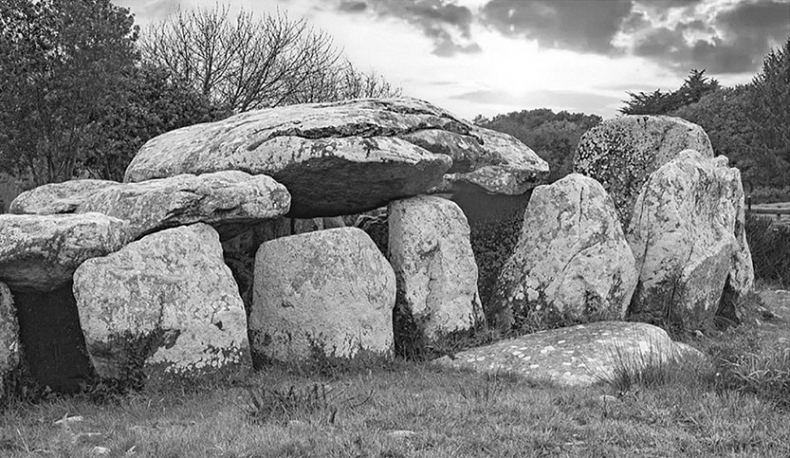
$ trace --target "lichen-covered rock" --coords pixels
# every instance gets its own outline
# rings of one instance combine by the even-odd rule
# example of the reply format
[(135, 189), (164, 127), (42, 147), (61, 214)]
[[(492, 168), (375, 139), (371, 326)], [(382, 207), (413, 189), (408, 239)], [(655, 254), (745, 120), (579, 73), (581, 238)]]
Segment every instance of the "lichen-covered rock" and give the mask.
[(296, 105), (243, 113), (218, 122), (182, 128), (152, 139), (143, 146), (126, 171), (125, 181), (139, 181), (185, 173), (199, 174), (224, 170), (241, 170), (249, 173), (269, 175), (287, 187), (293, 197), (289, 217), (304, 218), (361, 213), (384, 205), (390, 201), (423, 193), (441, 184), (443, 174), (451, 168), (452, 175), (446, 185), (451, 186), (453, 181), (468, 181), (494, 192), (516, 192), (535, 185), (530, 181), (542, 182), (548, 171), (548, 166), (527, 147), (511, 137), (480, 129), (424, 101), (408, 98), (390, 99), (362, 99), (320, 104)]
[(630, 115), (607, 120), (585, 133), (579, 141), (574, 158), (574, 171), (594, 178), (601, 183), (613, 200), (623, 226), (627, 226), (631, 218), (635, 200), (648, 176), (685, 149), (695, 149), (705, 156), (713, 158), (713, 150), (709, 138), (701, 127), (680, 118), (661, 116)]
[(206, 224), (198, 224), (169, 229), (149, 235), (111, 255), (86, 261), (74, 274), (74, 290), (87, 348), (97, 373), (104, 378), (129, 379), (144, 375), (150, 378), (165, 378), (170, 376), (197, 377), (249, 364), (249, 348), (244, 307), (229, 269), (223, 262), (221, 246), (217, 232)]
[(254, 361), (257, 366), (275, 361), (286, 362), (308, 361), (317, 354), (344, 359), (352, 359), (363, 353), (386, 355), (391, 353), (393, 345), (392, 311), (395, 304), (396, 287), (394, 270), (364, 231), (356, 228), (337, 228), (280, 238), (262, 244), (256, 256), (254, 281), (253, 306), (249, 320), (250, 335)]
[(82, 202), (89, 196), (99, 190), (120, 184), (113, 181), (89, 179), (83, 179), (56, 183), (46, 184), (22, 193), (11, 202), (10, 212), (17, 214), (37, 214), (42, 215), (66, 213), (73, 213)]
[(402, 353), (409, 353), (408, 349), (432, 344), (448, 334), (467, 331), (484, 322), (484, 317), (477, 288), (478, 272), (469, 238), (469, 227), (463, 212), (455, 203), (439, 197), (429, 196), (420, 196), (390, 203), (388, 210), (389, 236), (389, 259), (395, 271), (398, 291), (395, 315), (396, 348)]
[(597, 180), (578, 174), (571, 174), (551, 185), (535, 187), (525, 213), (523, 226), (516, 249), (502, 270), (489, 312), (498, 326), (505, 328), (512, 326), (534, 328), (552, 327), (557, 324), (623, 319), (637, 282), (634, 257), (624, 235), (611, 200)]
[(16, 311), (10, 289), (4, 284), (0, 282), (0, 405), (4, 402), (7, 395), (5, 390), (9, 377), (12, 377), (18, 366), (20, 360), (19, 343), (19, 329), (16, 315)]
[(87, 259), (106, 255), (123, 247), (130, 239), (129, 225), (126, 221), (96, 213), (87, 213), (78, 215), (0, 215), (0, 280), (6, 283), (14, 291), (19, 290), (44, 292), (55, 290), (70, 282), (75, 269)]
[(290, 206), (290, 195), (283, 185), (264, 175), (251, 175), (237, 171), (226, 171), (195, 176), (188, 174), (136, 183), (117, 184), (97, 191), (86, 197), (76, 212), (97, 212), (129, 221), (134, 238), (165, 228), (204, 222), (210, 224), (219, 232), (221, 237), (235, 235), (240, 229), (287, 213)]
[(614, 380), (617, 373), (624, 370), (635, 373), (649, 366), (666, 367), (669, 363), (686, 361), (693, 366), (702, 363), (706, 358), (698, 350), (672, 341), (665, 331), (660, 328), (645, 323), (606, 321), (539, 332), (456, 353), (453, 358), (444, 357), (434, 361), (437, 365), (486, 373), (509, 373), (532, 380), (549, 381), (565, 386), (583, 387)]
[(744, 198), (739, 170), (727, 167), (727, 159), (722, 156), (712, 159), (692, 150), (686, 150), (652, 174), (637, 198), (634, 216), (625, 232), (636, 259), (639, 281), (630, 312), (636, 319), (660, 323), (671, 322), (689, 330), (706, 328), (712, 325), (726, 285), (738, 293), (744, 293), (750, 289), (753, 281), (753, 271), (751, 258), (744, 234), (743, 219)]
[(522, 194), (545, 181), (549, 174), (549, 165), (526, 145), (510, 135), (475, 126), (470, 131), (468, 136), (440, 130), (422, 130), (402, 135), (403, 138), (432, 152), (449, 155), (453, 160), (453, 166), (444, 176), (441, 185), (430, 192), (456, 192), (465, 185), (474, 185), (491, 194), (517, 195)]

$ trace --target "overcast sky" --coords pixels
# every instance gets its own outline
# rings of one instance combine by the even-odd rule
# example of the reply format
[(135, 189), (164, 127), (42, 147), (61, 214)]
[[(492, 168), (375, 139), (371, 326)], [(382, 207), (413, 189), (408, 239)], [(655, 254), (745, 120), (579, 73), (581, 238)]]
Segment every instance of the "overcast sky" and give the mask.
[[(748, 82), (761, 65), (763, 56), (771, 47), (778, 48), (790, 34), (790, 0), (244, 0), (225, 3), (263, 14), (281, 10), (294, 19), (303, 17), (332, 36), (336, 45), (361, 70), (372, 70), (403, 89), (405, 95), (422, 98), (471, 120), (478, 113), (486, 116), (541, 107), (614, 117), (630, 91), (676, 90), (691, 69), (704, 69), (726, 86)], [(140, 26), (160, 20), (177, 8), (214, 7), (216, 0), (113, 0), (118, 5), (130, 8)]]

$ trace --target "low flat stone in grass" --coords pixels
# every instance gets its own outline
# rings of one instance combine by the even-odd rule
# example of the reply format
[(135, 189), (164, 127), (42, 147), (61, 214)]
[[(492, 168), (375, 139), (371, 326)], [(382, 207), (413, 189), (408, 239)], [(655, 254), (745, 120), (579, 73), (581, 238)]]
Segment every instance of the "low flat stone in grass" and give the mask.
[(648, 324), (635, 322), (604, 321), (529, 334), (457, 353), (452, 357), (446, 356), (434, 361), (438, 365), (451, 368), (466, 369), (486, 373), (510, 373), (530, 379), (547, 380), (561, 385), (582, 387), (613, 379), (616, 368), (625, 366), (634, 370), (649, 364), (666, 364), (686, 358), (702, 358), (702, 353), (688, 346), (673, 342), (663, 329)]

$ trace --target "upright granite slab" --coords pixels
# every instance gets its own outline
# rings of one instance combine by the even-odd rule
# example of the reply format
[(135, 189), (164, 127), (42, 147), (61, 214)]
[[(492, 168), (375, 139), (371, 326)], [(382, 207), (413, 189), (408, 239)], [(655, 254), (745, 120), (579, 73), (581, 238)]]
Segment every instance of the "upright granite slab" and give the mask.
[(445, 367), (470, 370), (486, 373), (510, 373), (530, 379), (551, 381), (560, 385), (581, 387), (589, 386), (612, 379), (619, 367), (638, 371), (649, 364), (662, 365), (687, 358), (705, 359), (701, 353), (686, 345), (673, 342), (663, 329), (644, 323), (613, 321), (604, 321), (529, 334), (461, 352), (435, 360), (435, 364)]
[(396, 287), (393, 269), (365, 232), (356, 228), (336, 228), (280, 238), (263, 243), (258, 250), (255, 261), (253, 305), (249, 320), (250, 335), (254, 361), (257, 368), (273, 362), (295, 363), (308, 362), (317, 356), (351, 360), (363, 354), (391, 355), (393, 348), (393, 308), (395, 304)]
[(163, 379), (173, 376), (193, 378), (224, 371), (249, 364), (249, 348), (244, 307), (229, 269), (223, 262), (218, 233), (207, 224), (199, 224), (168, 229), (149, 235), (108, 256), (87, 261), (74, 273), (74, 292), (88, 351), (97, 373), (102, 377), (126, 380), (143, 376), (148, 378)]
[(713, 326), (725, 288), (738, 295), (744, 294), (751, 288), (754, 276), (750, 253), (745, 237), (743, 219), (744, 195), (738, 169), (728, 167), (726, 157), (710, 158), (693, 150), (686, 150), (651, 175), (637, 198), (634, 216), (626, 231), (626, 236), (635, 255), (639, 281), (629, 312), (637, 320), (658, 323), (669, 321), (687, 330), (704, 330)]
[(524, 215), (523, 225), (516, 249), (501, 272), (488, 314), (502, 328), (527, 326), (531, 328), (550, 329), (560, 323), (583, 323), (594, 321), (623, 319), (637, 283), (637, 274), (634, 257), (624, 235), (612, 201), (599, 183), (594, 179), (578, 174), (571, 174), (552, 184), (536, 187)]
[(419, 196), (394, 202), (389, 205), (389, 260), (396, 274), (398, 291), (396, 308), (394, 317), (397, 349), (403, 354), (421, 350), (425, 346), (434, 344), (443, 337), (453, 333), (468, 331), (485, 322), (477, 287), (478, 272), (469, 238), (469, 227), (461, 209), (451, 201), (436, 196)]
[[(541, 182), (548, 173), (548, 166), (526, 146), (503, 134), (485, 132), (424, 101), (408, 98), (391, 99), (361, 99), (331, 103), (296, 105), (243, 113), (215, 123), (195, 125), (173, 131), (152, 139), (143, 146), (126, 171), (125, 181), (135, 182), (187, 173), (198, 174), (227, 170), (269, 175), (287, 187), (293, 197), (289, 217), (304, 218), (360, 213), (384, 205), (390, 201), (423, 193), (442, 184), (442, 177), (448, 170), (457, 175), (481, 170), (466, 180), (498, 192), (522, 192), (532, 186), (530, 179)], [(451, 180), (464, 180), (454, 175)]]

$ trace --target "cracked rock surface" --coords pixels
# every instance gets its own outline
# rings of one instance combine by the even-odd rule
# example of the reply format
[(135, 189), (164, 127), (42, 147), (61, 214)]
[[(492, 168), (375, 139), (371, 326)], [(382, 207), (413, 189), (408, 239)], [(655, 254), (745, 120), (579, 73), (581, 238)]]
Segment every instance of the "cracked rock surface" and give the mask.
[(601, 183), (613, 200), (623, 226), (627, 226), (631, 218), (636, 197), (650, 174), (675, 157), (684, 149), (694, 149), (707, 157), (713, 157), (713, 151), (709, 138), (701, 127), (680, 118), (663, 116), (628, 115), (605, 121), (587, 132), (580, 139), (574, 158), (574, 171), (594, 178)]
[(469, 237), (470, 231), (466, 218), (458, 205), (451, 201), (436, 196), (420, 196), (390, 203), (388, 211), (389, 237), (389, 259), (396, 273), (398, 291), (395, 323), (412, 324), (417, 335), (396, 336), (396, 345), (408, 346), (409, 342), (398, 342), (405, 339), (423, 338), (425, 344), (429, 344), (446, 335), (454, 332), (470, 330), (484, 321), (477, 285), (478, 271)]
[(87, 261), (75, 273), (73, 287), (88, 352), (98, 374), (106, 378), (127, 378), (144, 374), (148, 377), (166, 377), (170, 375), (194, 377), (240, 365), (249, 365), (249, 348), (244, 307), (230, 270), (224, 263), (218, 235), (209, 225), (199, 223), (194, 225), (168, 229), (147, 236), (108, 256)]
[(516, 248), (500, 274), (489, 314), (499, 326), (510, 327), (517, 321), (524, 321), (544, 329), (567, 323), (623, 319), (637, 282), (634, 257), (624, 235), (612, 201), (599, 183), (593, 179), (579, 174), (571, 174), (552, 184), (536, 187), (525, 212), (523, 227)]
[(70, 282), (75, 269), (86, 260), (94, 257), (103, 256), (118, 250), (130, 240), (130, 231), (127, 221), (97, 213), (87, 213), (76, 215), (0, 215), (0, 281), (5, 282), (12, 290), (37, 291), (43, 292), (52, 291)]
[(88, 196), (77, 208), (77, 212), (97, 212), (129, 221), (134, 238), (165, 228), (203, 222), (213, 225), (223, 239), (235, 235), (234, 230), (280, 216), (288, 212), (290, 205), (290, 195), (283, 185), (264, 175), (252, 175), (236, 171), (224, 171), (197, 176), (188, 174), (136, 183), (117, 184), (100, 190)]
[[(430, 189), (445, 189), (457, 181), (468, 181), (492, 192), (523, 192), (542, 181), (548, 173), (548, 166), (527, 147), (514, 139), (480, 129), (426, 102), (409, 98), (391, 99), (361, 99), (334, 103), (295, 105), (242, 113), (221, 121), (182, 128), (152, 139), (142, 147), (127, 169), (124, 181), (134, 182), (186, 173), (199, 174), (227, 170), (238, 170), (253, 174), (266, 174), (285, 185), (293, 196), (289, 217), (305, 218), (359, 213), (379, 207), (392, 200), (424, 193)], [(449, 169), (453, 174), (444, 182), (442, 177)]]
[(330, 357), (353, 359), (361, 353), (390, 354), (393, 348), (393, 310), (396, 292), (395, 275), (390, 265), (367, 234), (358, 228), (335, 228), (285, 237), (265, 242), (260, 246), (255, 259), (253, 302), (249, 324), (253, 356), (256, 366), (276, 361), (289, 363), (308, 360), (318, 352)]
[(630, 313), (641, 320), (656, 322), (668, 319), (688, 330), (705, 329), (712, 325), (725, 288), (739, 296), (751, 289), (754, 278), (751, 256), (745, 236), (744, 221), (744, 194), (738, 169), (728, 167), (726, 157), (710, 158), (693, 150), (686, 150), (651, 175), (637, 199), (634, 216), (626, 230), (626, 236), (635, 255), (639, 281)]

